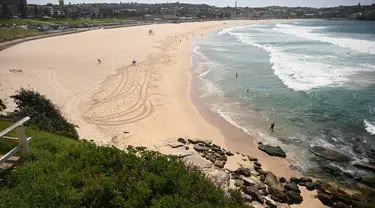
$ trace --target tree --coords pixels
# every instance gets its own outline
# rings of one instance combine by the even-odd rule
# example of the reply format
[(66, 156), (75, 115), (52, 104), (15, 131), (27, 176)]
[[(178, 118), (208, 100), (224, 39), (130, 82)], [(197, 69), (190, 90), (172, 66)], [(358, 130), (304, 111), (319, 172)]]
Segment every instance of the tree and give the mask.
[(36, 5), (34, 7), (34, 14), (36, 17), (38, 13), (38, 9)]

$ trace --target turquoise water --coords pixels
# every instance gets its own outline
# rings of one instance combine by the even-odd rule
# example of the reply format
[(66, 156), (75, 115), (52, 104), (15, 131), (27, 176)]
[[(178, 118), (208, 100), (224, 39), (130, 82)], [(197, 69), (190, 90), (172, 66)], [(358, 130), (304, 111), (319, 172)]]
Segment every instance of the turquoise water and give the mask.
[[(367, 172), (355, 168), (351, 164), (355, 162), (370, 164), (375, 163), (375, 23), (355, 21), (316, 21), (314, 22), (263, 23), (226, 29), (200, 40), (194, 44), (193, 66), (192, 71), (197, 78), (200, 98), (211, 110), (254, 137), (259, 141), (281, 146), (303, 171), (309, 171), (318, 167), (309, 149), (313, 144), (337, 150), (353, 158), (349, 164), (332, 164), (354, 174), (367, 175)], [(272, 121), (276, 121), (276, 132), (270, 133), (269, 127)], [(238, 79), (234, 78), (237, 71), (239, 75)]]

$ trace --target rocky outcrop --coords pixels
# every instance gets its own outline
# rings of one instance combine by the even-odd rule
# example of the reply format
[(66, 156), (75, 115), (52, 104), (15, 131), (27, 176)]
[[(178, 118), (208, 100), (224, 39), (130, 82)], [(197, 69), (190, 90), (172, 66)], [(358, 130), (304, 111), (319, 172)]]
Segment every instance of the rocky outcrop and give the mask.
[(284, 190), (284, 186), (283, 185), (273, 173), (269, 171), (267, 171), (266, 174), (265, 178), (265, 182), (268, 186), (269, 187), (273, 189), (280, 190)]
[(358, 168), (366, 169), (372, 171), (374, 171), (375, 173), (375, 166), (374, 165), (370, 165), (364, 164), (354, 163), (356, 164), (352, 164), (356, 167), (360, 167)]
[(258, 159), (254, 157), (247, 155), (248, 160), (253, 162), (258, 161)]
[(301, 193), (297, 184), (291, 182), (287, 182), (284, 187), (286, 191), (292, 191), (297, 193)]
[(246, 177), (250, 177), (251, 176), (251, 172), (250, 169), (241, 167), (234, 171), (234, 173), (236, 173), (238, 175), (242, 175)]
[(258, 147), (258, 149), (266, 153), (271, 156), (280, 157), (286, 158), (284, 157), (286, 157), (286, 153), (278, 146), (275, 147), (270, 145), (267, 145), (260, 143)]
[(330, 195), (320, 190), (317, 191), (317, 196), (320, 201), (325, 205), (330, 206), (333, 204), (333, 197)]
[(225, 162), (223, 161), (217, 161), (214, 163), (214, 167), (215, 166), (219, 168), (224, 168)]
[(310, 191), (315, 190), (315, 184), (312, 182), (307, 182), (306, 185), (306, 189)]
[(187, 143), (185, 139), (181, 138), (178, 138), (177, 141), (183, 144), (186, 144)]
[(286, 182), (286, 179), (284, 177), (280, 177), (279, 180), (279, 182), (284, 183)]
[(242, 191), (247, 194), (251, 196), (253, 200), (257, 201), (262, 204), (264, 203), (264, 199), (262, 195), (259, 192), (257, 188), (249, 186), (246, 186), (242, 188)]
[(205, 146), (200, 143), (196, 144), (195, 144), (193, 148), (195, 148), (193, 149), (199, 152), (208, 151), (209, 149), (209, 148)]
[(324, 148), (324, 147), (319, 146), (315, 146), (310, 148), (310, 151), (317, 156), (321, 157), (328, 160), (339, 162), (346, 162), (350, 161), (350, 158), (347, 156), (337, 151), (329, 149)]

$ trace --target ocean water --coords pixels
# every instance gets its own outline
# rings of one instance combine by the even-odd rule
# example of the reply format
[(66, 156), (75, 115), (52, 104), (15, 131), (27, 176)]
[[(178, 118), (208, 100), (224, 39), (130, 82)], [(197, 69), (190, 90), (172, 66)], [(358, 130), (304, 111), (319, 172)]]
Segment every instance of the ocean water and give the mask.
[[(351, 166), (356, 162), (374, 165), (375, 159), (375, 22), (347, 21), (314, 21), (312, 22), (292, 22), (262, 23), (225, 29), (200, 40), (194, 43), (192, 74), (196, 79), (200, 100), (212, 111), (260, 141), (274, 145), (280, 145), (295, 162), (302, 171), (319, 170), (318, 165), (309, 149), (313, 144), (336, 150), (352, 157), (352, 162), (345, 164), (331, 163), (344, 171), (367, 177), (370, 173)], [(275, 132), (269, 132), (271, 122), (276, 121)], [(238, 79), (235, 78), (236, 71), (239, 75)]]

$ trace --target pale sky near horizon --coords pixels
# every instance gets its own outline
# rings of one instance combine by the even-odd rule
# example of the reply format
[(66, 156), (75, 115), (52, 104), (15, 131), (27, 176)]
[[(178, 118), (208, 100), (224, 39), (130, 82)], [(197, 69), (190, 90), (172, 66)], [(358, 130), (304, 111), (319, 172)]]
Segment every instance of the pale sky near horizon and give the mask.
[[(237, 0), (238, 6), (242, 7), (247, 6), (252, 7), (275, 6), (287, 6), (294, 7), (298, 6), (305, 7), (329, 7), (343, 5), (355, 5), (359, 3), (359, 2), (364, 5), (375, 4), (375, 0)], [(64, 0), (67, 5), (70, 1), (72, 4), (81, 3), (111, 3), (128, 2), (151, 3), (157, 3), (176, 2), (179, 0), (135, 0), (131, 1), (123, 0)], [(178, 2), (185, 3), (202, 4), (202, 3), (210, 5), (221, 6), (234, 6), (236, 0), (181, 0)], [(58, 0), (28, 0), (28, 4), (48, 4), (46, 3), (58, 4)]]

